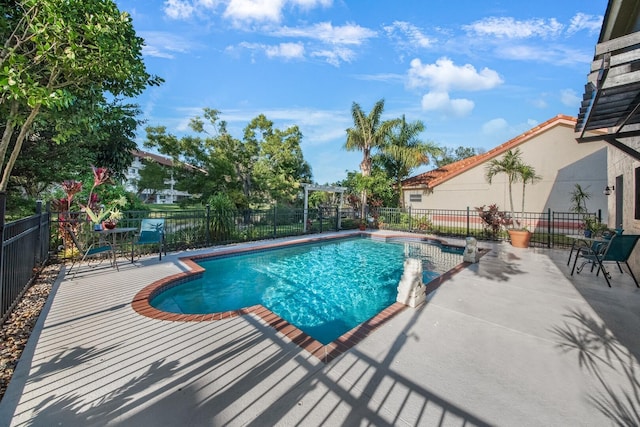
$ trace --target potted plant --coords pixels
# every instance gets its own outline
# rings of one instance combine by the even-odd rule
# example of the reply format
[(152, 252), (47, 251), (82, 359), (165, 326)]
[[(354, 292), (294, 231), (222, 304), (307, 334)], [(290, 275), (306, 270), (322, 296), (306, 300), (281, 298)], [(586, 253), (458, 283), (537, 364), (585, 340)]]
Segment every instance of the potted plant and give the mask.
[[(532, 184), (542, 179), (536, 173), (534, 168), (530, 165), (526, 164), (522, 161), (520, 149), (516, 148), (515, 150), (508, 150), (501, 159), (494, 159), (487, 164), (486, 171), (486, 179), (491, 185), (493, 177), (501, 173), (507, 175), (508, 191), (511, 211), (511, 217), (512, 221), (508, 230), (511, 242), (514, 247), (520, 247), (525, 248), (529, 246), (531, 236), (531, 232), (523, 225), (525, 204), (526, 186), (527, 182)], [(522, 181), (522, 207), (520, 219), (515, 218), (512, 187), (514, 182)]]
[(587, 209), (586, 202), (591, 196), (591, 193), (581, 187), (581, 185), (576, 183), (574, 188), (571, 192), (570, 202), (571, 201), (570, 211), (582, 215), (582, 222), (581, 227), (583, 230), (585, 237), (590, 237), (598, 232), (600, 227), (600, 221), (594, 216), (589, 214)]

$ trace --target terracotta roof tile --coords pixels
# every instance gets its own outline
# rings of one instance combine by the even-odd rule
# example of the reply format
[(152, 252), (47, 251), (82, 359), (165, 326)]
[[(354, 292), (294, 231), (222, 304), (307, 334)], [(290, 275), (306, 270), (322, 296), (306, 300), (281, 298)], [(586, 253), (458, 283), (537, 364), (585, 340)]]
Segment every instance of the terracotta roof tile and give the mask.
[(402, 182), (403, 188), (422, 187), (432, 188), (456, 176), (469, 169), (479, 165), (486, 161), (498, 156), (507, 151), (514, 148), (535, 136), (557, 125), (564, 124), (574, 128), (578, 119), (570, 116), (559, 114), (510, 140), (484, 153), (452, 163), (407, 179)]

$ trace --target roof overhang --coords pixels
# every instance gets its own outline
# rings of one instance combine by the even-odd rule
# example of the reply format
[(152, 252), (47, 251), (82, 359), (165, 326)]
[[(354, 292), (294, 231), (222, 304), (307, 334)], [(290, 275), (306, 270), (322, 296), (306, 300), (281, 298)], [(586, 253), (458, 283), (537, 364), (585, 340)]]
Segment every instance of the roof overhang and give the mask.
[[(579, 134), (577, 141), (581, 143), (597, 140), (603, 140), (640, 161), (640, 153), (634, 148), (624, 143), (623, 139), (640, 136), (640, 32), (636, 31), (638, 11), (637, 2), (622, 1), (610, 1), (599, 42), (596, 46), (595, 53), (580, 109), (575, 129)], [(591, 131), (603, 131), (598, 135), (586, 135)], [(624, 7), (634, 7), (632, 12)]]

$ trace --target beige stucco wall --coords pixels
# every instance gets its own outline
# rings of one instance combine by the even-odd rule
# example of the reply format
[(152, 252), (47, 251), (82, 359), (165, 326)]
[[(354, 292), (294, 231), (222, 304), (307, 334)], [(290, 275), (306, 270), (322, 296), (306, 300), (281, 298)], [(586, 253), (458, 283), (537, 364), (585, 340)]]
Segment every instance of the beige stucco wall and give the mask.
[[(572, 125), (558, 124), (535, 136), (518, 146), (522, 152), (522, 158), (525, 163), (533, 166), (542, 179), (535, 184), (526, 186), (525, 212), (543, 212), (549, 208), (554, 211), (567, 212), (570, 206), (570, 193), (577, 182), (591, 193), (587, 206), (590, 211), (602, 210), (603, 218), (606, 219), (607, 199), (602, 193), (607, 184), (607, 151), (604, 142), (594, 142), (586, 144), (577, 144)], [(426, 193), (422, 190), (405, 189), (405, 205), (418, 209), (463, 209), (496, 203), (501, 210), (509, 210), (509, 196), (506, 178), (503, 174), (495, 176), (491, 185), (485, 180), (486, 163), (483, 163), (435, 187), (432, 193)], [(513, 186), (514, 209), (517, 213), (521, 210), (522, 196), (522, 185), (518, 183)], [(422, 193), (422, 203), (410, 202), (411, 193)]]
[[(622, 226), (625, 234), (640, 234), (640, 220), (635, 219), (635, 203), (637, 198), (640, 197), (640, 189), (635, 187), (634, 177), (636, 168), (640, 168), (640, 162), (616, 148), (611, 146), (608, 149), (608, 183), (615, 186), (617, 182), (621, 181), (615, 179), (621, 177), (623, 183), (622, 188), (618, 186), (611, 196), (608, 197), (609, 220), (608, 225), (612, 228), (620, 224), (615, 224), (616, 214), (616, 198), (621, 198), (623, 207), (622, 212)], [(637, 245), (629, 261), (636, 277), (640, 281), (640, 245)], [(624, 143), (640, 151), (640, 138), (623, 140)]]

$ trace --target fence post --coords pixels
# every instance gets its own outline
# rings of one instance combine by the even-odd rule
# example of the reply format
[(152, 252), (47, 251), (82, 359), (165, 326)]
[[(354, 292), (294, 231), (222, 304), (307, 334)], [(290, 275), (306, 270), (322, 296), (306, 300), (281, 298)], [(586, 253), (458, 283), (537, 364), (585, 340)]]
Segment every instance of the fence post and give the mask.
[(411, 210), (411, 206), (409, 206), (408, 211), (409, 218), (408, 221), (408, 231), (410, 232), (412, 229), (412, 219)]
[(547, 247), (551, 249), (552, 243), (552, 235), (553, 229), (551, 225), (552, 214), (550, 208), (548, 208), (547, 217)]
[(41, 252), (42, 243), (41, 239), (42, 233), (42, 201), (37, 199), (36, 203), (35, 212), (38, 217), (38, 229), (37, 233), (36, 246), (37, 250), (35, 252), (34, 256), (36, 265), (39, 265), (42, 259)]
[(273, 238), (276, 238), (277, 236), (277, 204), (274, 204), (273, 209)]
[(597, 214), (598, 218), (598, 222), (601, 223), (602, 221), (602, 213), (601, 209), (598, 209), (598, 213)]
[(206, 204), (205, 217), (205, 221), (206, 221), (205, 225), (206, 241), (206, 246), (210, 246), (211, 245), (210, 234), (210, 204)]
[(318, 208), (319, 226), (319, 230), (321, 234), (323, 231), (323, 217), (322, 213), (323, 211), (321, 207)]
[(340, 215), (340, 211), (338, 206), (337, 205), (335, 209), (336, 211), (336, 216), (335, 227), (335, 231), (339, 231), (340, 227), (340, 219), (341, 219)]
[(469, 237), (470, 235), (470, 210), (469, 206), (467, 206), (466, 225), (466, 236)]
[(6, 191), (0, 191), (0, 313), (4, 316), (3, 312), (5, 308), (5, 292), (3, 280), (4, 274), (4, 236), (6, 213)]

